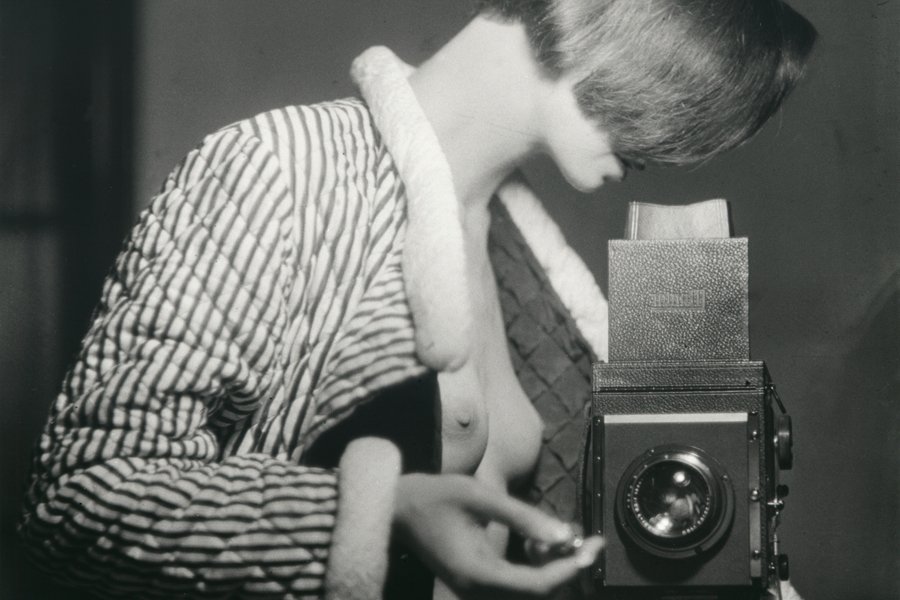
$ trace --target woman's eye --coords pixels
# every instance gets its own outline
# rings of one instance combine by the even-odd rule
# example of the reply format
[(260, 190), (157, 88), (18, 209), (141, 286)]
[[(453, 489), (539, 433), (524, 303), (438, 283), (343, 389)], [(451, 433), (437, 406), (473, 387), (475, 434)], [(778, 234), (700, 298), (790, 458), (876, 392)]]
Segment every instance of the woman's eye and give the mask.
[(621, 155), (617, 154), (616, 156), (625, 168), (639, 171), (644, 170), (645, 166), (643, 162), (638, 160), (625, 157)]

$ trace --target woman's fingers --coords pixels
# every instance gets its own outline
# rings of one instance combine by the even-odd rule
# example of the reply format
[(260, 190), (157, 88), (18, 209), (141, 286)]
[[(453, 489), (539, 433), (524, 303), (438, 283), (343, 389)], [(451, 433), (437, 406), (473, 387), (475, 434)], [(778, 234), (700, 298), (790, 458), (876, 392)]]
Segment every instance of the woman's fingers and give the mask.
[(449, 476), (404, 475), (399, 482), (395, 519), (398, 531), (424, 562), (462, 598), (502, 598), (509, 592), (531, 596), (544, 596), (576, 576), (578, 572), (593, 563), (603, 543), (599, 538), (591, 538), (578, 545), (572, 544), (572, 553), (550, 561), (541, 566), (516, 565), (506, 561), (490, 539), (487, 524), (493, 522), (516, 530), (528, 538), (551, 544), (559, 544), (572, 540), (574, 536), (571, 527), (526, 504), (469, 477)]
[(576, 577), (580, 571), (592, 565), (603, 545), (602, 538), (588, 538), (574, 555), (555, 560), (539, 567), (509, 563), (501, 558), (497, 560), (483, 563), (480, 573), (475, 574), (473, 581), (484, 592), (495, 590), (505, 590), (512, 593), (541, 597), (548, 595), (561, 586)]
[(470, 478), (465, 479), (469, 479), (464, 500), (467, 508), (477, 517), (502, 523), (525, 538), (529, 538), (551, 545), (564, 543), (569, 541), (577, 534), (570, 525), (559, 520), (526, 503), (501, 493)]

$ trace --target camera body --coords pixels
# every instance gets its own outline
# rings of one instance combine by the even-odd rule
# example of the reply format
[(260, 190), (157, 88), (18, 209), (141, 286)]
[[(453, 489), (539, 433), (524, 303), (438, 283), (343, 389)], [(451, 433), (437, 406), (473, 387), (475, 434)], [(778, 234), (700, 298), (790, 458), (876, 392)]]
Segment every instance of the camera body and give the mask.
[(787, 488), (779, 483), (779, 471), (792, 467), (791, 425), (762, 361), (750, 361), (747, 316), (747, 239), (740, 238), (684, 240), (622, 240), (610, 242), (610, 361), (593, 365), (591, 439), (587, 447), (585, 510), (587, 530), (605, 537), (606, 545), (594, 570), (595, 588), (600, 598), (759, 598), (780, 579), (787, 579), (787, 557), (779, 553), (776, 529)]

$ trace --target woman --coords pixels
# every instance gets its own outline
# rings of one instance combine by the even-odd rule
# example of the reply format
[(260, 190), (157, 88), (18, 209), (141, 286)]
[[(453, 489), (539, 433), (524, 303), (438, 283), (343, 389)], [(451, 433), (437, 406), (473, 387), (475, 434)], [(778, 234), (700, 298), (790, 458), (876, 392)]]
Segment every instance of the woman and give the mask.
[[(223, 129), (205, 140), (173, 173), (131, 234), (105, 286), (100, 306), (41, 438), (20, 531), (33, 556), (63, 579), (114, 597), (358, 597), (381, 587), (392, 532), (441, 579), (434, 595), (492, 596), (500, 592), (546, 595), (593, 562), (602, 541), (587, 539), (576, 553), (540, 566), (515, 565), (503, 558), (510, 531), (546, 544), (566, 542), (572, 535), (566, 524), (507, 496), (535, 469), (543, 425), (533, 405), (536, 387), (517, 369), (506, 343), (517, 334), (502, 309), (497, 279), (517, 282), (516, 265), (487, 247), (492, 227), (518, 231), (526, 253), (554, 289), (577, 337), (594, 359), (605, 359), (605, 301), (515, 170), (536, 153), (550, 154), (572, 186), (586, 191), (623, 177), (628, 164), (696, 162), (733, 147), (752, 135), (776, 109), (798, 78), (816, 35), (810, 25), (781, 2), (685, 0), (541, 0), (484, 3), (471, 23), (418, 69), (411, 69), (382, 47), (367, 51), (352, 67), (363, 98), (274, 111)], [(419, 413), (414, 426), (376, 427), (379, 414), (395, 421)]]

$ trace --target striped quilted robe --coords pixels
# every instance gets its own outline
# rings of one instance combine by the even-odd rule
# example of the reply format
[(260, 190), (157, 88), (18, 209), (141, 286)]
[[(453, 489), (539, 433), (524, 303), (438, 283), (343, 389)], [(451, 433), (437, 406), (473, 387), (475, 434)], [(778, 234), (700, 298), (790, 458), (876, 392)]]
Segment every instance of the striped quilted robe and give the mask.
[[(374, 49), (357, 61), (356, 76), (364, 98), (273, 111), (228, 127), (207, 138), (170, 176), (131, 234), (107, 280), (89, 332), (54, 404), (37, 450), (20, 532), (31, 555), (61, 580), (89, 587), (104, 596), (128, 598), (321, 598), (342, 490), (337, 472), (303, 466), (304, 451), (322, 433), (386, 387), (459, 363), (467, 303), (453, 292), (459, 233), (438, 234), (419, 222), (454, 219), (455, 201), (447, 172), (418, 166), (441, 158), (417, 124), (404, 134), (404, 121), (416, 121), (414, 98), (402, 84), (409, 69), (384, 49)], [(605, 350), (605, 303), (580, 261), (555, 243), (530, 253), (536, 239), (560, 237), (520, 183), (500, 194), (505, 206), (499, 213), (512, 234), (496, 236), (493, 253), (519, 378), (544, 415), (564, 409), (568, 419), (578, 415), (589, 393), (584, 366)], [(558, 498), (574, 494), (571, 434), (551, 448), (561, 429), (554, 426), (545, 437), (552, 460), (539, 496)], [(525, 319), (545, 323), (549, 313), (558, 349), (549, 367), (533, 366), (550, 351), (546, 335), (535, 333)], [(435, 260), (442, 282), (426, 281), (420, 270)], [(536, 303), (534, 294), (542, 285), (567, 290)], [(521, 268), (540, 273), (523, 288), (515, 283)], [(572, 390), (551, 393), (560, 381)], [(367, 517), (390, 521), (389, 513)]]

